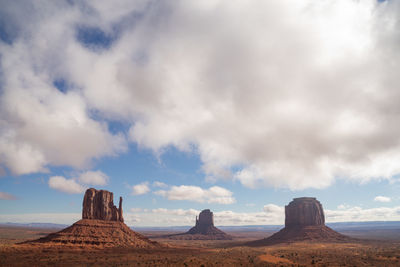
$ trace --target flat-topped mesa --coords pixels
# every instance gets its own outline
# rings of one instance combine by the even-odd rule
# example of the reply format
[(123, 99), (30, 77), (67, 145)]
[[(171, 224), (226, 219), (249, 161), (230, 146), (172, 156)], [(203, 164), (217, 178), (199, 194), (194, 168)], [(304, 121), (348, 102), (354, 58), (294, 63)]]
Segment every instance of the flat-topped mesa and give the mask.
[(267, 238), (246, 243), (251, 246), (259, 246), (270, 245), (285, 242), (319, 241), (328, 242), (341, 242), (350, 240), (350, 238), (339, 233), (326, 226), (323, 209), (321, 203), (313, 197), (304, 197), (300, 198), (294, 198), (285, 208), (285, 227), (278, 232)]
[(214, 226), (213, 216), (213, 212), (212, 212), (208, 209), (204, 209), (206, 210), (201, 211), (197, 220), (197, 216), (196, 218), (196, 226), (199, 225), (210, 226)]
[(325, 219), (322, 205), (316, 198), (310, 197), (303, 197), (301, 198), (294, 198), (285, 208), (285, 227), (300, 226), (310, 226), (325, 225)]
[(113, 202), (113, 193), (105, 190), (98, 190), (91, 188), (86, 191), (83, 202), (82, 219), (93, 219), (109, 221), (118, 221), (123, 222), (122, 207), (122, 197), (120, 197), (119, 208), (116, 207)]

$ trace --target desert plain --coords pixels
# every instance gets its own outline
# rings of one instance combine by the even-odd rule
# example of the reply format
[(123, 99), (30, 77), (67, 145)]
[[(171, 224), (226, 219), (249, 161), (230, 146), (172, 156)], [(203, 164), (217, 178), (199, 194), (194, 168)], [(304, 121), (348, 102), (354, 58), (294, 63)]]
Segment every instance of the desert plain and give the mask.
[(0, 266), (400, 266), (400, 229), (367, 229), (354, 227), (350, 230), (343, 230), (339, 232), (354, 238), (351, 242), (308, 242), (286, 243), (255, 247), (244, 245), (246, 242), (270, 236), (277, 231), (265, 230), (249, 230), (237, 229), (224, 231), (233, 236), (233, 240), (181, 240), (162, 238), (169, 234), (176, 234), (178, 231), (158, 230), (135, 230), (153, 240), (166, 245), (164, 247), (155, 249), (115, 248), (110, 248), (79, 246), (64, 246), (16, 244), (24, 241), (38, 239), (61, 229), (51, 229), (31, 227), (22, 227), (3, 225), (0, 229)]

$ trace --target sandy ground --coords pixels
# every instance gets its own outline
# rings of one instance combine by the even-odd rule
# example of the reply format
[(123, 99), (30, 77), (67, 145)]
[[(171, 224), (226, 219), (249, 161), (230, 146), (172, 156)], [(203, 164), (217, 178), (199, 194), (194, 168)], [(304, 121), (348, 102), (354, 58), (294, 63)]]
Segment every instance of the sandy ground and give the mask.
[[(3, 227), (0, 231), (0, 266), (400, 266), (400, 239), (366, 240), (348, 243), (307, 243), (281, 244), (272, 246), (256, 247), (248, 247), (243, 245), (244, 242), (267, 237), (272, 233), (265, 232), (228, 232), (236, 238), (232, 241), (172, 240), (156, 238), (166, 232), (146, 232), (142, 233), (161, 243), (167, 243), (170, 247), (159, 249), (140, 249), (122, 248), (104, 249), (81, 247), (68, 247), (64, 246), (56, 247), (46, 246), (16, 245), (15, 243), (40, 237), (55, 230), (53, 229), (38, 229)], [(363, 236), (360, 232), (356, 232), (358, 237), (370, 238), (367, 233)]]

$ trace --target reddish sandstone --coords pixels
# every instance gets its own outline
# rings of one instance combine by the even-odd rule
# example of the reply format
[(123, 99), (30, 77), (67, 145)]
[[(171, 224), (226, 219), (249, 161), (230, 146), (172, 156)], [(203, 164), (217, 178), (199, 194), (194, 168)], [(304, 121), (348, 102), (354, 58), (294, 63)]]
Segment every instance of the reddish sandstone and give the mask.
[(278, 232), (267, 238), (250, 242), (246, 244), (253, 246), (257, 246), (270, 245), (278, 243), (287, 243), (301, 241), (326, 241), (330, 242), (335, 241), (345, 241), (351, 239), (335, 231), (325, 225), (325, 219), (323, 209), (321, 203), (316, 198), (308, 197), (303, 197), (301, 198), (296, 198), (285, 207), (285, 227)]
[(113, 193), (105, 190), (98, 190), (91, 188), (86, 191), (83, 202), (82, 219), (70, 226), (58, 232), (50, 234), (47, 236), (36, 240), (24, 242), (25, 244), (38, 245), (45, 244), (53, 246), (61, 245), (62, 246), (69, 246), (85, 248), (90, 247), (102, 248), (107, 247), (123, 247), (150, 248), (162, 247), (159, 243), (152, 241), (138, 233), (132, 230), (123, 222), (122, 205), (122, 197), (120, 197), (119, 208), (113, 205)]
[(232, 236), (229, 235), (214, 226), (213, 213), (208, 209), (204, 209), (206, 210), (201, 211), (198, 217), (196, 215), (196, 222), (195, 226), (191, 228), (188, 232), (182, 234), (178, 234), (167, 236), (171, 239), (195, 240), (231, 240)]
[(116, 207), (113, 202), (113, 193), (105, 190), (97, 190), (93, 188), (89, 188), (86, 192), (84, 196), (82, 214), (82, 219), (94, 219), (110, 221), (119, 221), (123, 222), (122, 207), (122, 197), (120, 197), (119, 208)]

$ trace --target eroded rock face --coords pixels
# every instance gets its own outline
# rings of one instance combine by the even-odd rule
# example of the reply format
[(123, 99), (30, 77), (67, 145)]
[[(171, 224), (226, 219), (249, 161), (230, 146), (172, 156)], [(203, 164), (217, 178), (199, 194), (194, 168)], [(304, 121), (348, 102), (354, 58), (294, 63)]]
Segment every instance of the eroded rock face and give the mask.
[(94, 248), (129, 247), (150, 249), (163, 247), (163, 245), (151, 240), (132, 230), (123, 222), (122, 209), (122, 199), (120, 196), (119, 209), (113, 203), (113, 193), (108, 191), (90, 188), (85, 192), (83, 203), (82, 219), (70, 226), (60, 231), (35, 240), (29, 240), (20, 244), (25, 244), (38, 245), (43, 244), (47, 247), (60, 246), (63, 248), (76, 246), (79, 248)]
[(105, 190), (98, 190), (91, 188), (86, 191), (83, 202), (82, 219), (93, 219), (111, 221), (118, 221), (123, 222), (122, 207), (122, 196), (120, 199), (119, 208), (116, 207), (113, 202), (113, 193)]
[(267, 238), (249, 242), (247, 244), (251, 246), (262, 246), (288, 242), (308, 241), (341, 242), (350, 240), (350, 238), (339, 233), (326, 226), (325, 225), (325, 221), (323, 209), (321, 203), (316, 198), (308, 197), (294, 198), (285, 208), (285, 227), (278, 232)]
[(196, 217), (196, 225), (213, 226), (214, 226), (213, 215), (213, 213), (208, 209), (201, 211), (199, 215), (198, 220)]
[(186, 234), (182, 235), (176, 235), (175, 238), (179, 238), (186, 239), (184, 238), (197, 239), (217, 239), (221, 240), (228, 239), (228, 240), (233, 238), (214, 226), (213, 213), (208, 208), (199, 213), (198, 219), (196, 216), (196, 225), (189, 230)]
[(325, 219), (323, 209), (321, 204), (316, 198), (308, 197), (303, 197), (301, 198), (295, 198), (288, 204), (290, 205), (285, 206), (285, 227), (301, 226), (325, 225)]

